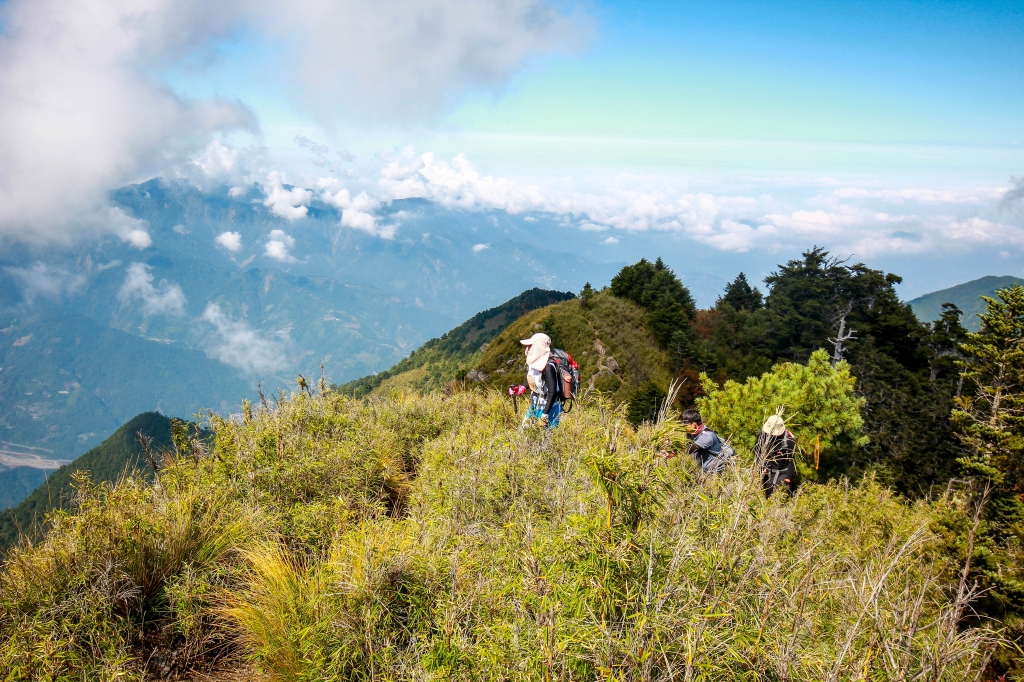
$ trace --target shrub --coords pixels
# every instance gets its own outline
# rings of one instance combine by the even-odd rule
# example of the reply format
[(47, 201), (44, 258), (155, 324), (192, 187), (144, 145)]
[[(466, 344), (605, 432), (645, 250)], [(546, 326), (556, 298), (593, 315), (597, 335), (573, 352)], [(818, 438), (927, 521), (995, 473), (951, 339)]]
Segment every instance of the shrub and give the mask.
[[(845, 362), (832, 366), (825, 350), (819, 350), (812, 354), (807, 364), (785, 363), (774, 366), (771, 371), (740, 384), (729, 380), (720, 388), (704, 374), (701, 378), (707, 396), (696, 399), (704, 421), (721, 436), (748, 452), (753, 449), (757, 435), (765, 419), (779, 408), (783, 410), (787, 426), (794, 434), (805, 458), (818, 446), (823, 456), (839, 447), (865, 444), (866, 438), (861, 435), (863, 420), (859, 411), (864, 401), (854, 394), (855, 380)], [(803, 473), (811, 472), (804, 461)]]

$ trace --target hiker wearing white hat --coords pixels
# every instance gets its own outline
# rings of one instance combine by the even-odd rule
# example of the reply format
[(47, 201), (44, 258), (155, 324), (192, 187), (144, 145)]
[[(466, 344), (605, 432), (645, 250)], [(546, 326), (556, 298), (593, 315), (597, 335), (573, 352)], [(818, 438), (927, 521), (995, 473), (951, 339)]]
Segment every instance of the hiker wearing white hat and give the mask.
[(549, 362), (551, 355), (551, 339), (546, 333), (536, 333), (529, 338), (519, 341), (525, 348), (527, 371), (527, 384), (531, 391), (531, 405), (527, 417), (537, 419), (548, 428), (556, 427), (562, 410), (561, 401), (558, 396), (560, 386), (557, 369)]
[(783, 489), (792, 493), (795, 488), (796, 474), (794, 457), (795, 437), (787, 428), (780, 412), (766, 418), (755, 444), (754, 453), (761, 471), (762, 483), (766, 496), (770, 497), (776, 489)]

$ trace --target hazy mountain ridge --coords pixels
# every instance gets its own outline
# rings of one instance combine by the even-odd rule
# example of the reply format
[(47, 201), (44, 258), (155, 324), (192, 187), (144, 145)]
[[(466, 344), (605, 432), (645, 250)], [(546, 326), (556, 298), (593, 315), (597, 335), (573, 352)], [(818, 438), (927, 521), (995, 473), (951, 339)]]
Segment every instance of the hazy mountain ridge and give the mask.
[(931, 322), (939, 318), (942, 312), (942, 303), (955, 303), (963, 312), (963, 324), (969, 331), (977, 331), (981, 328), (978, 314), (984, 311), (986, 305), (980, 296), (993, 296), (996, 290), (1014, 285), (1024, 285), (1024, 279), (1011, 276), (987, 276), (921, 296), (909, 302), (918, 318), (924, 322)]
[(159, 343), (97, 324), (89, 318), (47, 305), (38, 305), (31, 314), (8, 313), (0, 318), (4, 326), (0, 333), (0, 428), (0, 439), (42, 448), (58, 459), (70, 460), (96, 444), (130, 418), (146, 409), (189, 417), (204, 406), (221, 411), (232, 411), (242, 396), (255, 392), (255, 383), (243, 378), (237, 370), (208, 358), (205, 353), (176, 344)]
[[(427, 340), (457, 326), (458, 321), (537, 285), (577, 291), (586, 280), (610, 276), (615, 266), (600, 266), (572, 253), (571, 235), (555, 229), (551, 218), (529, 221), (500, 212), (452, 211), (421, 200), (404, 200), (380, 208), (377, 220), (396, 224), (394, 240), (339, 226), (340, 212), (314, 199), (305, 218), (290, 222), (272, 214), (258, 187), (233, 198), (226, 187), (204, 192), (186, 182), (157, 180), (118, 189), (111, 197), (127, 215), (143, 220), (153, 244), (141, 250), (113, 235), (71, 246), (39, 248), (14, 243), (0, 255), (0, 438), (53, 451), (58, 458), (70, 459), (96, 443), (133, 415), (153, 408), (188, 419), (202, 406), (229, 413), (263, 381), (268, 392), (289, 384), (297, 373), (317, 374), (322, 361), (331, 381), (350, 380), (389, 368)], [(233, 253), (215, 241), (224, 232), (238, 232), (241, 247)], [(266, 244), (277, 238), (285, 249), (272, 258)]]

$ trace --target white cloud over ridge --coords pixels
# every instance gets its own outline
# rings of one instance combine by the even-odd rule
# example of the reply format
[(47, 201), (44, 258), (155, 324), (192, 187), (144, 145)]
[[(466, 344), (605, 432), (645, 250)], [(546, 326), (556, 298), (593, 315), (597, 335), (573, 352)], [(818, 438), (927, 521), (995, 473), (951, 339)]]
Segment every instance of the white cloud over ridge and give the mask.
[(273, 372), (286, 368), (289, 363), (286, 355), (287, 337), (280, 339), (264, 339), (243, 320), (234, 320), (224, 313), (218, 304), (210, 302), (205, 310), (202, 319), (214, 327), (216, 338), (208, 345), (207, 353), (210, 357), (254, 375)]
[(285, 183), (281, 174), (275, 171), (269, 174), (263, 188), (266, 195), (264, 206), (270, 208), (272, 214), (290, 221), (297, 220), (306, 217), (308, 210), (306, 206), (313, 197), (312, 191), (297, 187), (289, 189), (284, 187)]
[(336, 178), (322, 178), (317, 182), (321, 190), (319, 198), (328, 205), (340, 210), (342, 214), (340, 222), (342, 226), (363, 231), (385, 239), (393, 239), (398, 225), (379, 226), (375, 213), (380, 206), (380, 201), (372, 198), (364, 191), (353, 197), (348, 189), (342, 186)]
[(86, 277), (80, 273), (72, 273), (60, 267), (40, 262), (27, 267), (4, 267), (5, 272), (13, 279), (21, 292), (24, 302), (30, 305), (39, 297), (55, 302), (59, 302), (65, 297), (78, 291), (86, 282)]
[[(693, 182), (682, 178), (613, 175), (582, 190), (553, 183), (544, 186), (481, 174), (462, 153), (446, 164), (430, 152), (418, 155), (410, 147), (397, 154), (383, 155), (384, 162), (374, 178), (382, 201), (407, 198), (426, 198), (450, 208), (472, 210), (500, 209), (513, 213), (547, 213), (567, 219), (580, 231), (667, 232), (727, 252), (746, 252), (756, 249), (804, 248), (815, 243), (866, 257), (899, 254), (914, 255), (1001, 246), (1024, 250), (1024, 221), (1002, 210), (1020, 191), (1018, 187), (924, 188), (835, 187), (836, 180), (780, 183), (773, 179), (741, 179), (757, 193), (693, 191)], [(602, 243), (614, 246), (618, 238), (608, 237)]]
[(239, 232), (229, 231), (220, 233), (215, 239), (215, 242), (229, 252), (236, 253), (241, 250), (242, 246), (241, 235)]
[(145, 264), (136, 262), (127, 267), (125, 280), (117, 296), (122, 303), (128, 303), (137, 300), (142, 302), (142, 313), (147, 316), (159, 315), (184, 316), (187, 300), (180, 286), (175, 283), (169, 283), (165, 280), (161, 281), (158, 286), (154, 286), (154, 277), (149, 266)]
[[(295, 95), (319, 111), (357, 108), (378, 116), (402, 119), (437, 111), (470, 87), (503, 84), (534, 54), (565, 48), (580, 34), (581, 18), (562, 14), (543, 0), (393, 0), (382, 4), (353, 0), (228, 0), (212, 3), (189, 0), (105, 0), (94, 4), (63, 0), (10, 0), (0, 4), (0, 217), (0, 236), (39, 243), (62, 242), (120, 230), (108, 220), (106, 192), (123, 184), (163, 173), (222, 182), (251, 169), (251, 159), (221, 142), (218, 135), (238, 130), (257, 132), (256, 119), (244, 104), (215, 98), (190, 100), (173, 92), (155, 75), (191, 56), (210, 53), (213, 45), (242, 27), (283, 46), (293, 71), (282, 76)], [(301, 202), (294, 197), (272, 204), (279, 214), (292, 220), (304, 215)], [(136, 233), (133, 245), (146, 241)]]
[(291, 250), (295, 245), (295, 239), (282, 230), (276, 229), (271, 231), (269, 238), (265, 245), (265, 255), (280, 262), (293, 263), (298, 261), (291, 254)]

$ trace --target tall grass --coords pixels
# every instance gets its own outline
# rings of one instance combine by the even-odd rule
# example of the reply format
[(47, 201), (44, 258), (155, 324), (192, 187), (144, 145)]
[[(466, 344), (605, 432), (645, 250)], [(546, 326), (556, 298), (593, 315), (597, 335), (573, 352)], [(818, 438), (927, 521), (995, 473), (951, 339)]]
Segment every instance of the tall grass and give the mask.
[(46, 542), (14, 551), (0, 576), (0, 671), (6, 679), (142, 679), (154, 654), (177, 661), (175, 671), (250, 664), (269, 680), (389, 679), (538, 680), (960, 680), (977, 678), (999, 636), (992, 628), (963, 626), (973, 594), (962, 567), (951, 562), (932, 528), (939, 517), (970, 514), (957, 498), (908, 504), (872, 480), (805, 485), (795, 496), (764, 498), (756, 471), (740, 464), (708, 480), (685, 455), (672, 456), (682, 435), (672, 417), (636, 428), (598, 394), (589, 396), (552, 431), (521, 429), (509, 401), (496, 393), (466, 391), (450, 396), (395, 395), (365, 402), (305, 391), (259, 407), (237, 422), (213, 417), (214, 445), (179, 447), (152, 487), (131, 479), (111, 488), (82, 485), (76, 513), (57, 515)]

